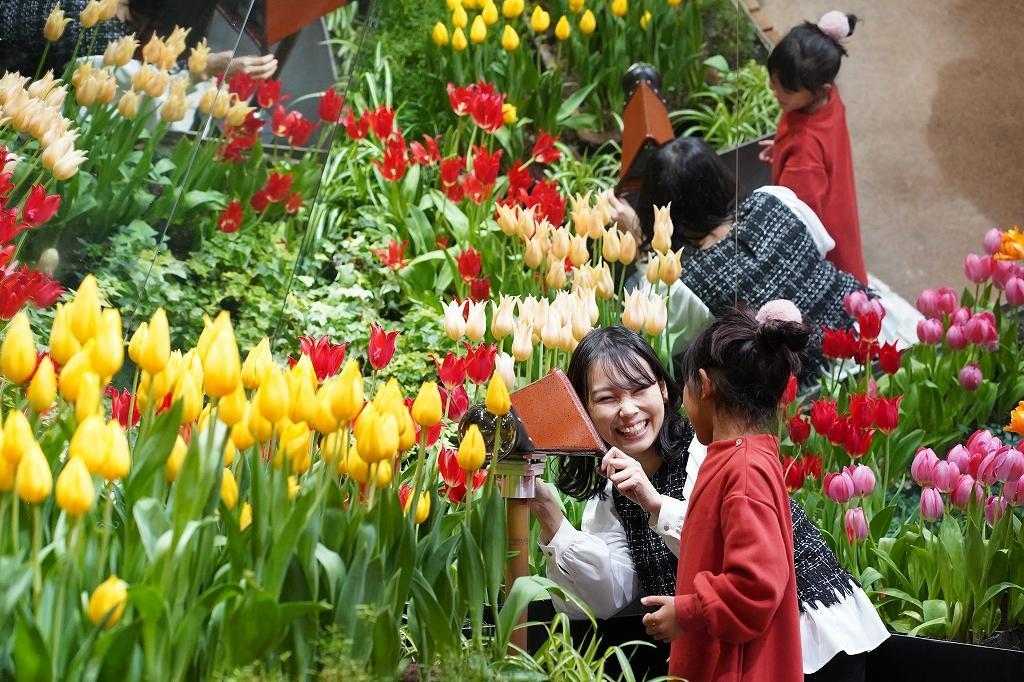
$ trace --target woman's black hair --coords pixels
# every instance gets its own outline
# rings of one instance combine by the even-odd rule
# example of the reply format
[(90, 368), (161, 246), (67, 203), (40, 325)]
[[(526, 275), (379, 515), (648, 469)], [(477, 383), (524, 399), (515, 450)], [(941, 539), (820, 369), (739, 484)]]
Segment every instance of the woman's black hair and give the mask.
[[(767, 62), (768, 70), (785, 90), (792, 92), (806, 90), (815, 94), (822, 86), (833, 83), (839, 71), (841, 60), (847, 53), (846, 49), (837, 41), (824, 33), (815, 23), (805, 22), (790, 30), (771, 52)], [(850, 13), (847, 17), (852, 35), (858, 18)]]
[(704, 369), (711, 382), (717, 402), (751, 428), (762, 429), (776, 416), (779, 403), (791, 375), (799, 375), (800, 365), (799, 354), (807, 344), (812, 328), (805, 322), (788, 322), (771, 320), (761, 323), (756, 320), (752, 310), (732, 308), (702, 329), (684, 353), (681, 363), (681, 381), (696, 393), (701, 389), (699, 370)]
[(699, 138), (681, 137), (664, 144), (652, 152), (647, 163), (637, 201), (637, 213), (647, 242), (653, 236), (654, 206), (662, 207), (671, 203), (670, 214), (674, 228), (672, 243), (675, 250), (687, 244), (696, 245), (711, 231), (732, 217), (735, 197), (736, 183), (733, 174), (711, 146)]
[[(680, 413), (682, 395), (679, 385), (672, 379), (651, 347), (636, 333), (621, 326), (595, 328), (586, 334), (573, 353), (567, 371), (567, 376), (584, 407), (588, 407), (590, 390), (589, 373), (596, 362), (604, 363), (608, 377), (619, 388), (632, 391), (644, 389), (658, 382), (664, 382), (667, 394), (664, 419), (657, 441), (662, 461), (669, 462), (682, 456), (689, 444), (687, 423)], [(559, 457), (556, 464), (556, 486), (564, 493), (578, 499), (586, 499), (597, 496), (603, 497), (607, 479), (597, 473), (599, 458), (585, 457)]]

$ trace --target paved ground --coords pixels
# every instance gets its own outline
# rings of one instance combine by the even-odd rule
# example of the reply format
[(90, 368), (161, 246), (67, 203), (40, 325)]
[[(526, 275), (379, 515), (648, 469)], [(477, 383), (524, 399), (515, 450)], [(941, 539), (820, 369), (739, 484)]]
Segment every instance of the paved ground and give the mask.
[(980, 237), (989, 227), (1024, 223), (1024, 51), (1021, 47), (1022, 3), (1014, 0), (844, 0), (841, 5), (819, 0), (760, 0), (765, 14), (781, 32), (805, 19), (815, 20), (827, 10), (838, 9), (857, 14), (861, 21), (847, 45), (849, 52), (838, 81), (844, 97), (853, 148), (866, 260), (869, 271), (912, 302), (922, 288), (944, 285), (963, 287), (962, 259), (969, 252), (981, 252)]

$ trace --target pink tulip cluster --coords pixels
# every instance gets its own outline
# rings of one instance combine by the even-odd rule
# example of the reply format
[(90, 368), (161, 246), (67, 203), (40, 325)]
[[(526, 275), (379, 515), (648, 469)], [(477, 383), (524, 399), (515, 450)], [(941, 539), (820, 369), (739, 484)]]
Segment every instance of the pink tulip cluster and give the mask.
[(972, 344), (994, 351), (999, 346), (999, 335), (994, 314), (987, 310), (976, 313), (965, 307), (954, 307), (947, 313), (947, 306), (936, 303), (941, 294), (933, 290), (925, 290), (918, 299), (917, 306), (927, 317), (919, 322), (917, 326), (918, 341), (930, 345), (937, 345), (941, 343), (945, 334), (946, 346), (951, 350), (960, 350)]
[(842, 471), (829, 473), (824, 476), (822, 485), (823, 491), (829, 499), (839, 504), (845, 504), (854, 498), (861, 498), (869, 496), (874, 491), (876, 480), (873, 470), (869, 466), (858, 464), (844, 467)]
[[(952, 448), (943, 461), (929, 448), (919, 450), (911, 465), (911, 476), (922, 488), (920, 512), (925, 521), (939, 521), (945, 513), (943, 494), (948, 494), (950, 503), (957, 509), (966, 509), (973, 503), (984, 504), (986, 521), (993, 526), (1005, 512), (1007, 505), (1024, 507), (1024, 453), (1002, 442), (988, 430), (977, 430), (964, 445), (958, 444)], [(999, 495), (995, 494), (995, 484), (1003, 484)]]

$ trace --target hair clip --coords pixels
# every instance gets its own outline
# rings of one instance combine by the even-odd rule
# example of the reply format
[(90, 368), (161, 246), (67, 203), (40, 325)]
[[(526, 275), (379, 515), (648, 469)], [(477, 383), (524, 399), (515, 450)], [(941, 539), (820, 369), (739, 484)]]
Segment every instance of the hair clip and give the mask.
[(785, 299), (775, 299), (766, 303), (760, 307), (755, 317), (760, 324), (764, 324), (770, 321), (802, 323), (802, 315), (799, 309), (792, 301)]

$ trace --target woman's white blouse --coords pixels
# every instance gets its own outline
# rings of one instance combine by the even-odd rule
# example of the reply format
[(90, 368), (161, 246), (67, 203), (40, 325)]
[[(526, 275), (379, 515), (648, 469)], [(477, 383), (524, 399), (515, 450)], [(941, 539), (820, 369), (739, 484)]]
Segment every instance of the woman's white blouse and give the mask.
[[(610, 618), (639, 597), (639, 583), (629, 551), (623, 525), (615, 509), (611, 494), (612, 486), (608, 482), (604, 499), (590, 498), (585, 507), (580, 531), (576, 529), (565, 519), (548, 544), (539, 543), (545, 554), (548, 578), (573, 593), (590, 606), (598, 619)], [(873, 650), (889, 635), (862, 588), (854, 587), (852, 594), (831, 607), (808, 608), (801, 612), (800, 618), (804, 673), (809, 674), (817, 671), (840, 651), (853, 655)], [(694, 437), (690, 444), (682, 500), (663, 496), (661, 513), (650, 521), (651, 527), (663, 540), (671, 551), (678, 557), (682, 529), (688, 504), (707, 451)], [(575, 618), (586, 617), (578, 608), (561, 600), (553, 599), (556, 608)]]

